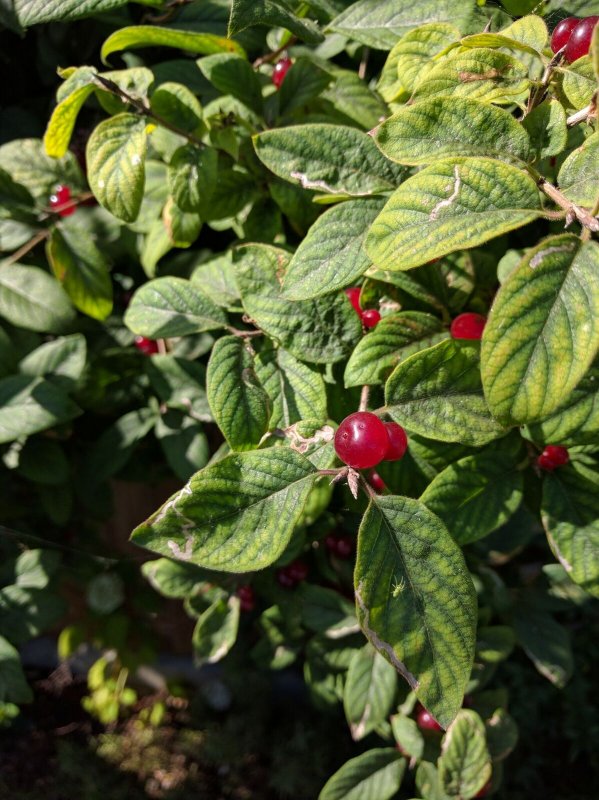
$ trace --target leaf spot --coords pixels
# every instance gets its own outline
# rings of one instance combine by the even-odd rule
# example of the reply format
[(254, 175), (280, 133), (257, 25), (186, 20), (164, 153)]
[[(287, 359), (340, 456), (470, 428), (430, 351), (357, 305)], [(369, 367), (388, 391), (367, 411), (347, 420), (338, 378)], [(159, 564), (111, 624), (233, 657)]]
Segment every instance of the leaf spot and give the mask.
[[(451, 206), (458, 196), (461, 186), (461, 179), (457, 164), (454, 168), (454, 182), (452, 194), (447, 198), (439, 202), (432, 210), (429, 216), (429, 221), (433, 221), (437, 220), (440, 210), (444, 208)], [(446, 187), (448, 192), (451, 188), (451, 185)]]
[(531, 269), (535, 269), (547, 256), (554, 253), (569, 252), (576, 248), (576, 244), (572, 242), (559, 246), (549, 247), (540, 251), (530, 260), (529, 265)]

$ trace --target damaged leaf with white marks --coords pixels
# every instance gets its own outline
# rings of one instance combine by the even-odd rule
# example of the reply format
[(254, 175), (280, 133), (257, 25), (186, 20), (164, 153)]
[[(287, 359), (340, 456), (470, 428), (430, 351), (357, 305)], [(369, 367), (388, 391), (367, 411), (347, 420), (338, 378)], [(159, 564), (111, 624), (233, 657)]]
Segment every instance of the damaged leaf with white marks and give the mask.
[(440, 161), (425, 168), (407, 180), (396, 190), (372, 225), (365, 241), (365, 250), (377, 269), (395, 271), (411, 269), (460, 249), (472, 248), (530, 222), (541, 216), (540, 196), (534, 181), (523, 170), (495, 159), (483, 157), (456, 157)]
[(476, 594), (461, 551), (440, 519), (417, 500), (396, 496), (373, 496), (360, 527), (355, 578), (358, 619), (367, 638), (408, 682), (420, 701), (444, 728), (450, 724), (461, 706), (465, 689), (470, 676), (474, 655), (477, 609)]

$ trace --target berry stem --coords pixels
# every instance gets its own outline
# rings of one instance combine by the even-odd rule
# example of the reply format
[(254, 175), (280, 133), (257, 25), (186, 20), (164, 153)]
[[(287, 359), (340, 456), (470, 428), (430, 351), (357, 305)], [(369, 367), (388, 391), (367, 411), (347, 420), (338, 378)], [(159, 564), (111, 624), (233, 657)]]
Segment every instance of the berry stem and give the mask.
[(366, 385), (362, 387), (359, 406), (359, 411), (366, 411), (367, 409), (370, 391), (370, 386)]
[(192, 134), (172, 124), (157, 114), (141, 100), (130, 95), (119, 87), (116, 83), (108, 79), (101, 75), (96, 74), (95, 79), (103, 88), (114, 94), (132, 106), (136, 112), (149, 118), (152, 119), (160, 125), (183, 137), (196, 146), (204, 149), (205, 144), (198, 138)]
[(40, 243), (48, 237), (50, 233), (50, 229), (43, 229), (37, 233), (27, 242), (6, 259), (5, 263), (9, 264), (14, 263), (33, 249)]
[(285, 43), (276, 50), (258, 58), (254, 61), (252, 65), (254, 69), (257, 69), (264, 64), (275, 61), (282, 53), (298, 41), (296, 36), (292, 36)]

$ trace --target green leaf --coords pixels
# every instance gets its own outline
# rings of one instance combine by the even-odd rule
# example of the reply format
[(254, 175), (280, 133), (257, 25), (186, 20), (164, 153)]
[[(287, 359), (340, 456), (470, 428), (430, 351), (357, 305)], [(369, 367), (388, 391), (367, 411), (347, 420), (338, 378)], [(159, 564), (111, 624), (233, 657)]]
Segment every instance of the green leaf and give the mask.
[(227, 52), (245, 55), (243, 48), (235, 41), (209, 33), (199, 33), (186, 30), (178, 30), (171, 28), (145, 25), (122, 28), (111, 34), (104, 42), (101, 49), (102, 62), (107, 63), (108, 56), (115, 52), (145, 47), (167, 46), (187, 52), (210, 55), (208, 54)]
[(111, 313), (113, 305), (113, 293), (111, 279), (106, 258), (96, 245), (93, 237), (85, 226), (69, 220), (58, 224), (52, 231), (46, 247), (47, 257), (54, 274), (63, 286), (76, 308), (94, 319), (103, 320)]
[(106, 615), (112, 614), (115, 611), (122, 605), (125, 598), (124, 593), (124, 586), (122, 578), (115, 573), (105, 572), (97, 575), (88, 583), (86, 591), (86, 601), (89, 607), (95, 614)]
[(538, 672), (559, 688), (563, 688), (568, 682), (574, 671), (574, 663), (569, 634), (563, 626), (559, 624), (545, 611), (533, 608), (523, 603), (519, 603), (515, 610), (513, 621), (519, 643), (534, 664)]
[(18, 651), (7, 641), (4, 637), (0, 636), (0, 702), (13, 702), (19, 704), (33, 702), (33, 694), (27, 682), (22, 668)]
[(467, 98), (456, 98), (437, 97), (404, 107), (388, 119), (377, 129), (375, 141), (385, 155), (392, 160), (408, 165), (423, 165), (452, 156), (488, 156), (506, 160), (519, 159), (525, 161), (528, 156), (530, 144), (527, 134), (510, 113), (499, 108)]
[(155, 354), (145, 360), (145, 370), (151, 385), (161, 402), (170, 408), (175, 409), (188, 413), (193, 419), (205, 422), (213, 421), (205, 391), (206, 370), (203, 364), (169, 354)]
[(405, 0), (358, 0), (331, 22), (329, 29), (368, 46), (385, 50), (392, 48), (400, 37), (421, 25), (434, 22), (445, 22), (454, 24), (459, 28), (466, 23), (474, 12), (474, 3), (469, 0), (426, 0), (416, 3)]
[(132, 539), (137, 544), (159, 553), (210, 569), (239, 572), (261, 569), (275, 562), (286, 548), (309, 493), (316, 473), (315, 468), (306, 458), (285, 447), (274, 448), (230, 455), (198, 472), (181, 491), (173, 496), (163, 507), (133, 532)]
[(227, 654), (235, 643), (238, 631), (240, 606), (237, 596), (232, 596), (227, 599), (223, 598), (216, 600), (199, 618), (193, 633), (192, 642), (195, 661), (199, 664), (218, 662)]
[(484, 662), (493, 664), (498, 663), (508, 658), (512, 651), (516, 643), (515, 636), (513, 629), (507, 625), (479, 626), (477, 633), (477, 642), (476, 657)]
[(225, 166), (219, 163), (215, 185), (212, 192), (208, 194), (200, 194), (200, 204), (199, 211), (201, 218), (204, 222), (227, 219), (235, 216), (241, 212), (256, 198), (257, 190), (257, 184), (256, 177), (242, 168)]
[(435, 163), (406, 180), (393, 194), (373, 224), (365, 242), (365, 249), (377, 268), (392, 271), (410, 269), (460, 249), (474, 247), (535, 220), (541, 215), (539, 192), (533, 180), (524, 171), (498, 160), (487, 158), (462, 158), (449, 159)]
[(447, 800), (447, 796), (442, 788), (438, 772), (434, 764), (423, 760), (418, 766), (415, 777), (416, 786), (420, 795), (427, 800)]
[(400, 788), (405, 770), (406, 762), (394, 748), (379, 748), (367, 751), (356, 757), (349, 760), (328, 780), (318, 796), (318, 800), (391, 800)]
[[(305, 583), (297, 590), (301, 592), (301, 604), (302, 622), (305, 627), (314, 632), (324, 634), (328, 639), (335, 640), (359, 632), (359, 627), (355, 614), (355, 605), (351, 603), (337, 591), (312, 584)], [(316, 484), (315, 489), (321, 488), (323, 482)]]
[(424, 750), (424, 739), (415, 720), (400, 714), (396, 714), (390, 718), (393, 734), (400, 752), (411, 759), (418, 760), (422, 757)]
[(45, 590), (32, 588), (28, 590), (17, 585), (9, 585), (0, 590), (0, 629), (6, 637), (16, 644), (21, 644), (34, 637), (56, 624), (65, 611), (64, 601), (55, 593), (51, 593)]
[(36, 483), (53, 486), (68, 482), (70, 473), (69, 463), (61, 446), (56, 441), (33, 438), (29, 438), (26, 442), (19, 454), (19, 461), (18, 470), (21, 475)]
[(27, 355), (20, 363), (18, 369), (21, 374), (38, 377), (49, 377), (53, 383), (63, 386), (68, 390), (74, 388), (81, 377), (86, 365), (87, 347), (85, 337), (81, 334), (74, 334), (69, 336), (61, 337), (41, 345)]
[(338, 294), (299, 303), (291, 302), (283, 296), (281, 285), (289, 258), (285, 251), (265, 245), (246, 245), (236, 251), (237, 281), (245, 311), (258, 327), (294, 356), (310, 363), (333, 363), (347, 357), (361, 333), (360, 321), (345, 297)]
[(224, 312), (187, 280), (170, 276), (151, 280), (136, 291), (125, 314), (124, 322), (134, 333), (152, 338), (183, 336), (194, 333), (226, 327), (226, 317)]
[(46, 206), (50, 197), (58, 184), (68, 184), (73, 192), (84, 190), (86, 185), (75, 157), (72, 153), (68, 153), (61, 159), (50, 158), (45, 152), (42, 141), (38, 139), (16, 139), (0, 146), (0, 168), (4, 169), (17, 184), (22, 184), (41, 205)]
[(54, 21), (63, 22), (91, 16), (127, 5), (125, 0), (13, 0), (14, 8), (20, 23), (25, 27)]
[(199, 287), (203, 293), (207, 295), (219, 306), (224, 308), (239, 307), (240, 303), (240, 298), (235, 279), (235, 273), (230, 250), (215, 256), (199, 264), (194, 270), (190, 278), (191, 282)]
[(262, 88), (257, 73), (246, 59), (235, 53), (220, 53), (218, 54), (210, 55), (198, 60), (197, 64), (202, 73), (210, 83), (224, 95), (232, 95), (261, 117), (263, 111)]
[(391, 495), (372, 498), (360, 527), (355, 575), (358, 618), (366, 636), (408, 682), (418, 698), (443, 727), (447, 727), (461, 707), (464, 691), (469, 679), (474, 655), (476, 620), (476, 596), (461, 550), (451, 537), (441, 520), (417, 500)]
[(577, 471), (575, 463), (560, 469), (544, 477), (541, 507), (541, 516), (551, 549), (572, 580), (593, 596), (599, 596), (599, 500), (596, 483), (588, 478), (584, 473)]
[(325, 383), (320, 373), (312, 367), (303, 363), (282, 348), (278, 348), (268, 345), (261, 348), (256, 357), (254, 367), (259, 380), (270, 399), (272, 407), (270, 422), (270, 428), (287, 428), (300, 420), (313, 418), (322, 421), (327, 420), (327, 405)]
[(384, 202), (382, 198), (369, 198), (343, 202), (324, 212), (312, 226), (298, 247), (287, 269), (284, 284), (284, 294), (292, 300), (305, 300), (324, 295), (350, 284), (362, 275), (371, 263), (362, 246), (368, 229), (382, 208)]
[(352, 353), (345, 369), (344, 381), (345, 387), (383, 384), (397, 365), (414, 353), (427, 348), (445, 338), (447, 334), (441, 322), (434, 316), (420, 312), (409, 311), (392, 314), (383, 318), (376, 327), (361, 339)]
[(270, 411), (270, 399), (256, 374), (254, 363), (255, 353), (248, 342), (237, 336), (226, 336), (219, 339), (213, 347), (208, 364), (206, 385), (208, 398), (214, 419), (233, 450), (245, 450), (254, 448), (259, 443), (269, 427)]
[(179, 411), (171, 410), (162, 415), (156, 422), (155, 433), (169, 465), (175, 475), (182, 481), (186, 481), (196, 472), (207, 464), (210, 458), (210, 453), (208, 441), (202, 430), (202, 426), (193, 418)]
[(526, 43), (513, 38), (507, 35), (503, 32), (495, 33), (488, 32), (469, 35), (461, 39), (460, 46), (468, 48), (488, 48), (492, 49), (497, 48), (516, 50), (540, 57), (540, 52)]
[(588, 137), (581, 146), (569, 154), (561, 167), (558, 177), (558, 182), (560, 189), (569, 200), (576, 204), (593, 208), (599, 197), (599, 132)]
[(596, 356), (599, 345), (599, 245), (594, 242), (583, 243), (575, 235), (563, 234), (545, 239), (535, 248), (528, 252), (517, 268), (511, 272), (497, 294), (483, 335), (482, 348), (482, 373), (486, 399), (494, 416), (504, 424), (519, 424), (541, 420), (562, 404), (583, 377)]
[(184, 563), (165, 558), (161, 558), (143, 563), (141, 569), (144, 576), (155, 590), (167, 598), (186, 599), (194, 595), (206, 576), (204, 572), (194, 565)]
[(0, 379), (0, 443), (9, 442), (53, 427), (69, 421), (81, 413), (80, 409), (58, 388), (52, 383), (41, 378), (32, 378), (26, 375), (15, 375)]
[(572, 64), (563, 68), (563, 77), (562, 88), (572, 108), (576, 110), (580, 110), (590, 104), (593, 96), (597, 88), (597, 82), (591, 61), (589, 56), (584, 56)]
[[(113, 82), (129, 96), (138, 100), (146, 107), (149, 103), (148, 96), (149, 90), (154, 82), (154, 75), (151, 70), (145, 67), (131, 67), (123, 70), (113, 70), (101, 73), (103, 77)], [(109, 115), (117, 115), (124, 110), (131, 111), (131, 106), (127, 103), (123, 104), (123, 99), (101, 86), (99, 81), (94, 77), (96, 96), (100, 104)]]
[(277, 0), (233, 0), (228, 28), (228, 35), (233, 36), (249, 27), (257, 25), (284, 28), (308, 44), (317, 44), (323, 41), (324, 37), (315, 22), (301, 18), (290, 12), (286, 4)]
[(343, 121), (349, 120), (349, 124), (354, 123), (357, 127), (367, 130), (374, 128), (388, 113), (387, 107), (381, 99), (360, 76), (351, 70), (332, 67), (329, 72), (334, 82), (321, 94), (321, 101), (333, 119), (336, 115), (335, 112), (341, 113)]
[(123, 113), (103, 121), (94, 129), (87, 143), (86, 154), (90, 187), (98, 201), (116, 217), (126, 222), (132, 222), (137, 218), (143, 197), (145, 178), (145, 164), (147, 137), (146, 119), (133, 114)]
[(48, 156), (59, 158), (63, 157), (67, 152), (77, 117), (81, 108), (87, 99), (93, 92), (95, 87), (92, 83), (77, 88), (58, 104), (52, 113), (44, 135), (44, 146)]
[(379, 81), (377, 88), (383, 99), (390, 103), (405, 91), (412, 92), (416, 84), (434, 64), (433, 57), (451, 44), (459, 39), (460, 33), (456, 27), (448, 23), (427, 23), (407, 33), (394, 45), (389, 54)]
[(5, 169), (0, 169), (0, 217), (4, 218), (10, 216), (21, 219), (25, 222), (33, 222), (35, 219), (32, 209), (34, 202), (32, 195), (26, 187), (14, 181), (10, 174)]
[(172, 198), (169, 198), (163, 210), (163, 214), (162, 219), (170, 241), (175, 246), (181, 248), (188, 248), (195, 242), (198, 237), (202, 227), (202, 220), (198, 213), (189, 213), (181, 210), (176, 204)]
[(165, 82), (155, 89), (151, 97), (150, 105), (152, 112), (160, 118), (182, 130), (192, 134), (202, 126), (202, 109), (198, 100), (192, 92), (184, 85), (172, 82)]
[(528, 432), (532, 440), (541, 444), (556, 442), (568, 446), (596, 442), (599, 438), (599, 363), (595, 363), (577, 385), (564, 403), (560, 404), (554, 412), (539, 422), (528, 426)]
[(507, 104), (513, 103), (515, 98), (528, 90), (530, 84), (527, 67), (519, 60), (503, 52), (487, 48), (471, 50), (453, 50), (447, 55), (437, 61), (436, 65), (427, 71), (415, 87), (413, 99), (417, 101), (433, 97), (467, 97), (489, 103), (493, 102)]
[(350, 664), (345, 685), (343, 702), (346, 717), (354, 740), (359, 742), (387, 718), (392, 708), (397, 686), (397, 674), (392, 665), (368, 642), (364, 647), (356, 652)]
[(513, 456), (493, 451), (484, 451), (459, 460), (438, 474), (429, 485), (420, 499), (426, 506), (443, 520), (452, 536), (461, 546), (482, 538), (506, 522), (519, 507), (523, 494), (523, 479)]
[(462, 708), (447, 731), (442, 743), (442, 751), (438, 761), (439, 774), (443, 788), (449, 796), (467, 800), (476, 796), (490, 778), (492, 770), (491, 762), (486, 743), (484, 723), (475, 711)]
[(61, 561), (60, 554), (55, 551), (35, 549), (22, 552), (14, 562), (15, 584), (23, 588), (45, 588), (49, 583), (52, 576), (56, 573)]
[(158, 414), (157, 410), (146, 408), (128, 412), (107, 428), (96, 440), (88, 452), (85, 467), (86, 476), (91, 484), (95, 486), (118, 472), (128, 461), (134, 448), (150, 431), (154, 426)]
[[(529, 14), (526, 16), (521, 16), (500, 32), (504, 36), (521, 43), (526, 44), (532, 48), (538, 53), (541, 53), (548, 43), (549, 33), (545, 21), (539, 16), (535, 14)], [(528, 4), (534, 8), (537, 4), (532, 0)], [(520, 0), (521, 6), (526, 4), (527, 0)], [(520, 16), (521, 11), (515, 15)]]
[(515, 722), (512, 718), (504, 709), (498, 708), (489, 719), (485, 723), (487, 743), (489, 752), (493, 761), (500, 761), (506, 758), (516, 746), (518, 741), (518, 728)]
[(294, 61), (292, 70), (288, 72), (278, 92), (279, 104), (279, 114), (283, 117), (301, 109), (325, 90), (333, 80), (333, 75), (313, 62), (308, 57), (300, 57)]
[(388, 380), (385, 389), (386, 409), (393, 419), (415, 433), (446, 442), (459, 442), (466, 445), (480, 446), (500, 437), (506, 432), (490, 415), (483, 394), (480, 376), (478, 344), (450, 339), (439, 343), (428, 349), (414, 354), (398, 365)]
[(531, 151), (537, 160), (558, 155), (566, 148), (568, 135), (567, 118), (563, 105), (558, 100), (548, 99), (536, 107), (522, 119), (522, 125), (530, 137)]
[(45, 271), (36, 267), (26, 266), (16, 263), (1, 263), (0, 268), (0, 315), (16, 326), (46, 333), (60, 333), (69, 328), (75, 319), (75, 312), (67, 295), (60, 285)]
[(299, 184), (305, 189), (311, 189), (328, 194), (343, 194), (351, 196), (361, 196), (373, 194), (395, 188), (401, 180), (402, 170), (385, 159), (376, 147), (370, 136), (356, 129), (340, 125), (320, 124), (310, 124), (270, 130), (253, 137), (255, 150), (261, 161), (274, 173), (285, 180)]
[(218, 157), (215, 149), (208, 147), (201, 149), (193, 145), (185, 145), (175, 151), (170, 162), (168, 172), (168, 181), (169, 189), (178, 207), (184, 211), (198, 213), (201, 208), (202, 198), (208, 200), (212, 193), (217, 179)]

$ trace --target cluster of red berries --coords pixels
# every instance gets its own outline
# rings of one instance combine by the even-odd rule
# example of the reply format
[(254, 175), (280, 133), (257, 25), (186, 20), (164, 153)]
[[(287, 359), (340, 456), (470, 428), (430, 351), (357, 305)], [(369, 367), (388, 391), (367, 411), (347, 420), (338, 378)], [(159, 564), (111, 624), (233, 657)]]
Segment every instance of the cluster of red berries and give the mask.
[(292, 588), (307, 579), (309, 569), (306, 563), (300, 559), (296, 560), (278, 570), (276, 574), (276, 579), (280, 586), (284, 588)]
[(345, 560), (350, 558), (354, 551), (355, 542), (353, 538), (346, 534), (329, 534), (325, 539), (325, 545), (328, 551), (339, 558)]
[(256, 606), (256, 598), (254, 590), (251, 585), (242, 585), (237, 588), (236, 594), (240, 601), (240, 609), (245, 612), (250, 612), (254, 610)]
[(395, 422), (383, 422), (374, 413), (363, 411), (352, 413), (343, 420), (336, 432), (334, 443), (336, 453), (343, 462), (354, 469), (364, 469), (376, 466), (382, 461), (396, 461), (401, 459), (407, 450), (408, 442), (407, 436), (403, 428)]
[(64, 185), (58, 185), (49, 199), (49, 205), (51, 209), (57, 209), (58, 216), (65, 217), (71, 215), (77, 209), (75, 204), (68, 204), (71, 200), (71, 191), (69, 187)]
[(275, 64), (271, 79), (277, 90), (279, 90), (282, 83), (293, 63), (288, 57), (286, 57), (281, 59)]
[(135, 347), (141, 352), (145, 355), (150, 355), (157, 354), (159, 351), (157, 342), (142, 336), (136, 336), (134, 342)]
[(471, 312), (466, 312), (459, 315), (451, 322), (450, 329), (450, 334), (453, 339), (459, 339), (480, 340), (487, 320), (483, 315)]
[(344, 290), (352, 306), (360, 318), (365, 328), (369, 329), (373, 328), (377, 325), (381, 318), (379, 311), (375, 309), (368, 309), (362, 310), (360, 303), (360, 295), (361, 291), (360, 287), (351, 287)]
[(554, 30), (551, 39), (551, 48), (554, 54), (564, 49), (564, 60), (571, 63), (588, 54), (594, 29), (599, 22), (599, 15), (594, 15), (581, 19), (574, 17), (569, 17), (561, 21)]
[(568, 450), (564, 447), (556, 445), (547, 445), (537, 459), (537, 464), (540, 469), (552, 472), (557, 468), (566, 465), (569, 461), (569, 455)]

